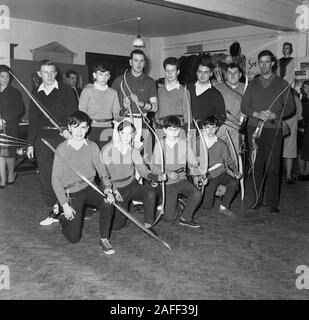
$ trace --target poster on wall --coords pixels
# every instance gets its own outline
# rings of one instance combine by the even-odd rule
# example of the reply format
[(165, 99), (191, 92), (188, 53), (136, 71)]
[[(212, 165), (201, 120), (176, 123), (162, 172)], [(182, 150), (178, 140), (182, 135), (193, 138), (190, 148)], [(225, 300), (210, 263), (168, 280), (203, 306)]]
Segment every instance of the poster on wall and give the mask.
[(302, 88), (302, 84), (305, 80), (309, 80), (309, 57), (303, 57), (305, 58), (300, 58), (294, 59), (294, 87), (300, 94), (301, 86)]

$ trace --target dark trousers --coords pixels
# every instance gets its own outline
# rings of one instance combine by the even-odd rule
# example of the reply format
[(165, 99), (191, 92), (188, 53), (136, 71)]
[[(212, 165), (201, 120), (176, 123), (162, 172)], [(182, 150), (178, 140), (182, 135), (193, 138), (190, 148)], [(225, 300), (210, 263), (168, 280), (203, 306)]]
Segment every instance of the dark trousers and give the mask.
[(209, 210), (213, 208), (215, 200), (215, 195), (218, 185), (222, 185), (226, 186), (226, 191), (223, 197), (222, 204), (224, 207), (229, 208), (232, 201), (239, 188), (239, 184), (238, 180), (237, 180), (231, 176), (226, 172), (224, 172), (217, 177), (210, 180), (207, 186), (205, 186), (204, 194), (203, 199), (201, 206), (204, 209)]
[[(263, 187), (266, 186), (266, 205), (276, 207), (279, 205), (280, 197), (280, 179), (279, 172), (280, 174), (281, 153), (283, 137), (282, 136), (282, 131), (280, 128), (277, 136), (275, 139), (276, 129), (263, 128), (260, 138), (256, 140), (258, 147), (255, 163), (253, 167), (253, 172), (254, 174), (253, 179), (255, 182), (257, 194), (260, 190), (260, 194), (258, 198), (258, 203), (263, 204)], [(252, 135), (255, 129), (255, 128), (248, 126), (248, 132), (250, 155), (252, 151)], [(262, 187), (262, 184), (264, 173), (265, 175), (265, 179)], [(265, 171), (268, 161), (269, 161), (266, 173)], [(273, 148), (272, 155), (271, 152), (272, 146)]]
[(110, 234), (110, 230), (113, 213), (113, 205), (105, 203), (104, 198), (98, 193), (89, 186), (82, 190), (78, 192), (70, 194), (70, 206), (73, 207), (76, 212), (76, 214), (73, 220), (68, 220), (62, 215), (60, 216), (59, 221), (62, 228), (62, 232), (69, 242), (74, 243), (79, 242), (82, 236), (84, 209), (85, 205), (90, 205), (99, 209), (100, 216), (99, 217), (99, 224), (100, 234), (101, 238), (109, 238)]
[(97, 144), (100, 149), (101, 150), (103, 146), (112, 140), (113, 130), (111, 127), (106, 128), (98, 127), (91, 127), (90, 130), (88, 137), (88, 138)]
[(188, 198), (188, 202), (181, 216), (186, 220), (191, 221), (195, 212), (201, 201), (202, 197), (201, 192), (197, 189), (195, 185), (190, 182), (186, 180), (182, 180), (172, 184), (166, 184), (166, 197), (165, 214), (162, 219), (169, 221), (173, 221), (177, 219), (178, 214), (177, 210), (178, 198), (180, 194)]
[[(41, 141), (41, 137), (38, 137), (35, 143), (35, 154), (38, 166), (40, 180), (41, 192), (43, 200), (50, 209), (57, 202), (57, 198), (52, 187), (51, 180), (53, 163), (54, 157), (54, 153)], [(48, 137), (42, 137), (55, 148), (64, 140), (61, 136), (57, 137), (52, 138)]]
[[(154, 220), (154, 214), (156, 206), (156, 191), (152, 188), (147, 186), (141, 185), (135, 179), (131, 184), (123, 188), (118, 188), (118, 192), (119, 191), (124, 201), (118, 204), (127, 210), (129, 209), (130, 204), (131, 200), (142, 201), (144, 205), (144, 219), (145, 223), (149, 223), (151, 224)], [(112, 229), (118, 230), (124, 227), (127, 219), (122, 213), (117, 210), (116, 209), (112, 225)]]

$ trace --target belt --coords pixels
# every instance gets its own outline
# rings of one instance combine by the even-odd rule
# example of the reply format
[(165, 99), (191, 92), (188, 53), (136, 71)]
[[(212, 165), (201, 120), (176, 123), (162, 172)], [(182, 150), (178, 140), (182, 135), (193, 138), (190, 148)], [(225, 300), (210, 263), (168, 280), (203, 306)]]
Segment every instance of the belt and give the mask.
[(48, 130), (57, 130), (59, 129), (55, 127), (45, 126), (46, 127), (42, 127), (41, 129)]
[(133, 177), (131, 176), (128, 177), (115, 180), (113, 178), (113, 182), (123, 182), (127, 181)]
[(83, 180), (79, 180), (79, 181), (72, 183), (68, 185), (64, 188), (66, 193), (68, 191), (70, 190), (68, 189), (72, 189), (72, 188), (80, 185), (84, 183), (87, 183)]
[(144, 117), (140, 114), (132, 114), (132, 117), (137, 118), (141, 118)]
[(103, 123), (110, 122), (114, 119), (94, 119), (93, 118), (92, 123)]

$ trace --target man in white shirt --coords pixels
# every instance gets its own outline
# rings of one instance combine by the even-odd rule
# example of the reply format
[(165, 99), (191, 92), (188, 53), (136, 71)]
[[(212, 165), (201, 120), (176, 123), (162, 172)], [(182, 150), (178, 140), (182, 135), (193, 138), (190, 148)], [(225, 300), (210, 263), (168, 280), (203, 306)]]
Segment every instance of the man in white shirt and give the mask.
[(188, 84), (188, 90), (190, 91), (191, 101), (191, 106), (193, 117), (197, 120), (202, 120), (209, 116), (215, 116), (226, 115), (224, 100), (221, 94), (217, 89), (213, 87), (210, 80), (212, 76), (213, 72), (213, 67), (209, 61), (204, 58), (199, 62), (196, 74), (197, 76), (197, 82)]
[[(57, 203), (57, 199), (51, 184), (51, 177), (54, 154), (40, 139), (44, 138), (56, 148), (61, 141), (70, 137), (70, 133), (67, 129), (63, 129), (60, 134), (58, 129), (54, 127), (47, 118), (32, 101), (30, 105), (29, 118), (29, 124), (27, 142), (29, 146), (27, 150), (27, 154), (28, 158), (33, 158), (35, 154), (40, 174), (41, 190), (43, 199), (47, 206), (49, 214), (47, 218), (40, 222), (41, 225), (48, 225), (58, 221), (55, 216), (59, 211), (59, 207)], [(44, 107), (60, 127), (66, 128), (67, 119), (70, 114), (77, 110), (77, 102), (71, 87), (66, 84), (58, 82), (56, 78), (57, 73), (55, 64), (47, 59), (41, 62), (38, 75), (43, 81), (34, 95), (39, 104)]]

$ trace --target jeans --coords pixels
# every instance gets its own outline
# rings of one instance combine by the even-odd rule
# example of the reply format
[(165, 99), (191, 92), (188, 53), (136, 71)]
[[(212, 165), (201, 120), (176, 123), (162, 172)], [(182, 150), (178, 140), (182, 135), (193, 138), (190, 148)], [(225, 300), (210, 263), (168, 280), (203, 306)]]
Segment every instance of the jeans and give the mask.
[[(151, 224), (154, 220), (154, 216), (156, 205), (156, 191), (152, 188), (144, 185), (140, 185), (135, 179), (131, 184), (127, 186), (122, 188), (118, 188), (118, 189), (124, 201), (118, 203), (127, 210), (129, 209), (130, 203), (133, 200), (142, 201), (144, 205), (144, 219), (145, 223)], [(122, 213), (116, 210), (113, 221), (112, 225), (112, 229), (118, 230), (124, 227), (127, 219)]]
[(99, 209), (100, 215), (99, 220), (99, 224), (100, 234), (101, 238), (109, 238), (110, 234), (110, 230), (113, 213), (113, 205), (105, 203), (104, 198), (98, 193), (89, 186), (84, 189), (75, 193), (70, 194), (70, 206), (73, 207), (76, 212), (75, 216), (73, 220), (68, 220), (62, 215), (60, 216), (59, 221), (62, 228), (62, 232), (69, 242), (74, 243), (79, 242), (82, 236), (84, 209), (85, 205), (90, 205)]
[(208, 185), (205, 186), (203, 200), (201, 206), (201, 208), (208, 210), (212, 209), (214, 205), (215, 199), (215, 194), (218, 186), (222, 184), (226, 186), (226, 191), (223, 197), (222, 204), (224, 207), (229, 208), (232, 201), (239, 188), (239, 184), (238, 180), (237, 180), (231, 176), (226, 172), (224, 172), (217, 177), (210, 180), (208, 184)]
[(178, 198), (180, 194), (188, 198), (188, 202), (182, 214), (182, 218), (186, 220), (191, 221), (195, 212), (201, 201), (202, 197), (201, 192), (197, 189), (195, 185), (190, 182), (186, 180), (182, 180), (172, 184), (166, 184), (166, 199), (165, 214), (163, 217), (164, 220), (171, 221), (176, 221), (178, 214), (177, 210)]

